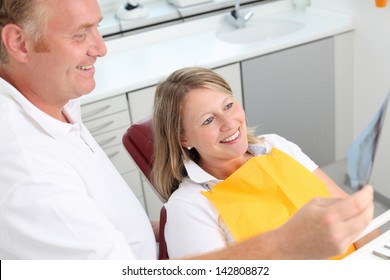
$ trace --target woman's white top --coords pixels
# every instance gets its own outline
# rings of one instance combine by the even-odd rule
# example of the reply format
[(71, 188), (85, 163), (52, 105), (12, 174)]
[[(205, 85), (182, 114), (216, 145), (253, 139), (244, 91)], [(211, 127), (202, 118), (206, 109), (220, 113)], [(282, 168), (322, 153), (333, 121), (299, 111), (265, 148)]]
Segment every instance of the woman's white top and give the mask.
[[(221, 181), (215, 178), (206, 172), (193, 161), (189, 160), (184, 163), (188, 174), (175, 192), (171, 196), (165, 206), (167, 210), (167, 221), (165, 229), (165, 236), (170, 258), (179, 258), (208, 252), (226, 247), (229, 244), (234, 242), (234, 239), (224, 223), (221, 220), (219, 214), (215, 208), (201, 192), (206, 190)], [(261, 135), (264, 139), (264, 144), (260, 144), (261, 153), (267, 153), (274, 147), (288, 154), (312, 172), (319, 167), (306, 155), (305, 155), (297, 145), (275, 134), (269, 134), (267, 135)], [(249, 147), (248, 151), (252, 150), (260, 147)]]
[(156, 242), (149, 220), (143, 208), (134, 194), (83, 124), (80, 115), (80, 106), (77, 100), (70, 101), (64, 108), (65, 113), (72, 124), (61, 122), (44, 113), (32, 104), (19, 92), (0, 77), (0, 255), (1, 259), (156, 259)]

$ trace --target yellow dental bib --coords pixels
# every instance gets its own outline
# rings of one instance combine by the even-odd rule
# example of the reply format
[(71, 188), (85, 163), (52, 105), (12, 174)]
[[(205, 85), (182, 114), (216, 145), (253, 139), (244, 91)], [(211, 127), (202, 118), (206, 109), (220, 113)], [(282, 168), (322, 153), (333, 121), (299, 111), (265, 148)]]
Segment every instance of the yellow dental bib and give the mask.
[[(213, 186), (209, 192), (201, 192), (215, 207), (236, 241), (241, 241), (267, 231), (277, 228), (286, 222), (295, 212), (312, 199), (316, 197), (329, 197), (330, 195), (324, 182), (317, 177), (298, 162), (286, 154), (277, 149), (273, 148), (269, 154), (254, 157), (223, 181)], [(354, 251), (354, 247), (352, 244), (347, 253)], [(345, 255), (334, 258), (341, 258)]]

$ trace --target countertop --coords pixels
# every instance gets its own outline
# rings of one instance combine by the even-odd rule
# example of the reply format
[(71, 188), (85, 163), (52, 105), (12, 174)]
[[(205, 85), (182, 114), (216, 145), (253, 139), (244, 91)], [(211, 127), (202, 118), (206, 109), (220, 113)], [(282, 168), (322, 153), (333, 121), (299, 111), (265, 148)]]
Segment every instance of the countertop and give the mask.
[[(347, 256), (344, 260), (389, 260), (390, 258), (390, 249), (388, 248), (390, 245), (390, 230), (388, 230), (376, 238), (357, 250), (353, 253)], [(374, 251), (382, 254), (382, 257), (380, 257), (372, 252)], [(386, 245), (387, 247), (384, 246)]]
[(249, 21), (254, 21), (259, 18), (286, 19), (303, 23), (305, 27), (297, 32), (274, 38), (251, 43), (239, 44), (228, 43), (218, 38), (216, 34), (220, 28), (226, 26), (225, 13), (160, 28), (107, 41), (108, 54), (104, 57), (99, 59), (95, 65), (96, 69), (96, 87), (94, 91), (80, 99), (85, 104), (157, 84), (163, 78), (178, 68), (189, 66), (199, 66), (215, 68), (298, 45), (354, 30), (354, 21), (352, 17), (310, 7), (304, 12), (294, 10), (290, 0), (269, 3), (249, 8), (255, 13)]
[[(168, 0), (142, 0), (142, 6), (147, 10), (147, 15), (141, 17), (128, 20), (124, 19), (119, 19), (115, 16), (119, 7), (125, 3), (119, 4), (107, 4), (102, 7), (104, 14), (103, 20), (99, 26), (99, 30), (102, 35), (109, 39), (111, 36), (120, 37), (123, 35), (114, 35), (123, 32), (131, 32), (138, 29), (158, 24), (165, 24), (168, 22), (175, 23), (188, 20), (185, 18), (204, 14), (209, 12), (231, 7), (234, 5), (234, 0), (203, 0), (206, 1), (196, 5), (192, 5), (184, 7), (180, 7), (169, 3)], [(257, 0), (240, 0), (240, 4), (250, 4)], [(258, 5), (263, 4), (259, 2)]]

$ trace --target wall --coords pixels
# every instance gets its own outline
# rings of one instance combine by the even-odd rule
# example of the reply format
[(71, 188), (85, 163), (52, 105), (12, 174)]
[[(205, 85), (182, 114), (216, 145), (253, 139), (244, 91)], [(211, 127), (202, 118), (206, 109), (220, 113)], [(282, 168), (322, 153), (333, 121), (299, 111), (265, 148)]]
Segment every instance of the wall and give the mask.
[[(347, 14), (354, 15), (356, 20), (356, 29), (354, 33), (354, 75), (353, 124), (353, 129), (355, 137), (362, 131), (372, 118), (383, 101), (390, 87), (390, 2), (389, 0), (386, 8), (375, 8), (375, 0), (311, 0), (312, 6)], [(381, 180), (387, 184), (379, 187), (380, 192), (386, 195), (390, 200), (390, 189), (387, 182), (390, 182), (390, 172), (380, 172)], [(390, 156), (390, 145), (382, 140), (380, 147), (383, 154)], [(390, 135), (390, 122), (387, 123), (381, 139), (389, 139)], [(388, 165), (386, 160), (379, 163), (377, 158), (378, 165)], [(390, 117), (390, 113), (387, 113), (387, 121)], [(374, 171), (373, 177), (377, 176)]]
[(98, 2), (103, 12), (113, 9), (116, 9), (120, 5), (126, 3), (126, 0), (98, 0)]
[(312, 0), (312, 6), (326, 9), (347, 14), (355, 15), (356, 24), (356, 28), (354, 36), (354, 98), (353, 102), (354, 106), (354, 135), (357, 136), (362, 129), (366, 126), (375, 113), (390, 87), (390, 0), (387, 8), (381, 9), (375, 7), (374, 0)]

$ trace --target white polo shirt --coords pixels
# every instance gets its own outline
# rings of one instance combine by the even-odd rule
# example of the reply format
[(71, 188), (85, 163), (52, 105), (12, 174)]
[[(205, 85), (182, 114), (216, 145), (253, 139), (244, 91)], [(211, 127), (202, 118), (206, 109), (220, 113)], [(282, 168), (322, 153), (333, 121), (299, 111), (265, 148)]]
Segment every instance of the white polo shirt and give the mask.
[(20, 93), (4, 80), (0, 78), (0, 234), (0, 259), (156, 259), (156, 247), (155, 238), (147, 215), (136, 197), (81, 121), (79, 101), (73, 99), (63, 108), (72, 124), (64, 123), (53, 118), (34, 106)]
[[(221, 219), (217, 210), (201, 192), (207, 190), (217, 183), (222, 182), (205, 171), (192, 160), (185, 161), (185, 167), (188, 174), (179, 187), (171, 196), (165, 206), (167, 210), (167, 222), (165, 228), (165, 237), (170, 258), (178, 258), (205, 253), (223, 248), (236, 241)], [(262, 135), (264, 139), (263, 153), (268, 153), (274, 147), (288, 154), (312, 172), (319, 167), (305, 154), (304, 154), (298, 146), (282, 137), (274, 134)], [(248, 151), (255, 150), (254, 147), (249, 147)]]

